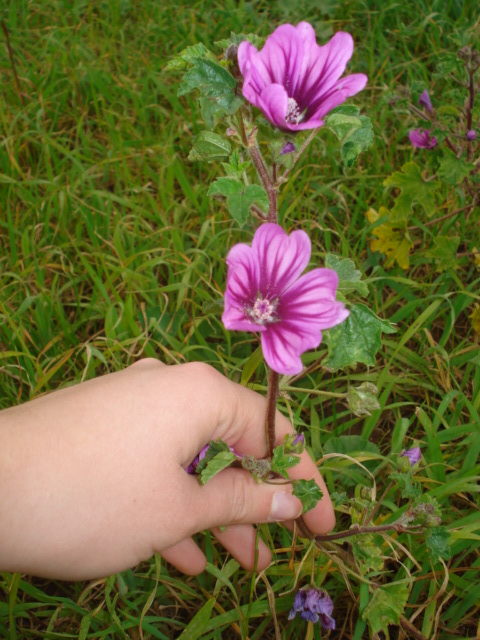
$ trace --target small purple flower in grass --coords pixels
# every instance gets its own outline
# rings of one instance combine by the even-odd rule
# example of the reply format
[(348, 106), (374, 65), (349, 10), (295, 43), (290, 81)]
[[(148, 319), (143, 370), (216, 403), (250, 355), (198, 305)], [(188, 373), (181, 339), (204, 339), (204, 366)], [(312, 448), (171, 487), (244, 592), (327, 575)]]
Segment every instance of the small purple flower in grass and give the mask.
[(334, 108), (363, 89), (368, 79), (363, 73), (341, 77), (353, 52), (353, 40), (349, 33), (339, 32), (324, 46), (317, 46), (314, 29), (309, 23), (301, 22), (295, 27), (290, 24), (281, 25), (267, 39), (260, 52), (248, 41), (241, 42), (238, 49), (238, 64), (244, 79), (242, 92), (247, 101), (260, 109), (268, 120), (283, 131), (297, 131), (316, 128), (324, 124), (323, 118)]
[(433, 107), (429, 94), (427, 90), (424, 90), (420, 96), (418, 102), (419, 105), (424, 107), (428, 113), (432, 112), (433, 108)]
[(405, 450), (399, 455), (402, 457), (407, 457), (410, 463), (410, 466), (414, 467), (413, 466), (420, 461), (421, 457), (421, 452), (420, 447), (413, 447), (413, 448), (406, 450)]
[(466, 134), (466, 137), (468, 141), (472, 141), (476, 139), (477, 135), (476, 131), (472, 129), (473, 130), (469, 130)]
[(436, 137), (431, 135), (429, 130), (416, 129), (409, 132), (409, 137), (410, 141), (414, 147), (419, 148), (432, 149), (437, 145), (437, 141)]
[(309, 587), (298, 591), (294, 599), (293, 606), (287, 619), (292, 620), (299, 612), (301, 619), (315, 623), (320, 622), (323, 627), (331, 630), (335, 630), (335, 621), (332, 616), (334, 606), (330, 597), (325, 591), (313, 587)]
[(300, 373), (302, 369), (301, 354), (310, 349), (318, 347), (322, 338), (321, 330), (330, 328), (342, 322), (349, 314), (342, 303), (336, 301), (337, 275), (332, 269), (318, 268), (301, 275), (310, 260), (311, 246), (308, 235), (299, 229), (288, 235), (278, 224), (264, 223), (256, 231), (251, 246), (242, 243), (234, 246), (227, 256), (228, 273), (224, 309), (222, 320), (227, 329), (260, 333), (263, 355), (269, 367), (280, 374), (291, 375)]

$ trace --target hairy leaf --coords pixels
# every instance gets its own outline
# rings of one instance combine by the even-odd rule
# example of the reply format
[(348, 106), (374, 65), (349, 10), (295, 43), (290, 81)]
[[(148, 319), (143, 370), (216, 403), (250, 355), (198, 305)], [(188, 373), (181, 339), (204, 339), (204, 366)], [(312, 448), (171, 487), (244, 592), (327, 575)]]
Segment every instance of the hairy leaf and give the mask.
[(188, 157), (190, 161), (204, 160), (208, 161), (212, 161), (224, 158), (229, 156), (231, 152), (231, 146), (228, 140), (216, 133), (209, 131), (201, 131), (198, 135), (193, 138), (193, 147)]
[(397, 330), (389, 323), (379, 318), (369, 308), (362, 304), (354, 304), (351, 308), (349, 317), (339, 325), (323, 333), (328, 346), (328, 356), (324, 365), (330, 369), (335, 370), (349, 366), (353, 366), (359, 362), (371, 366), (375, 365), (375, 356), (381, 345), (381, 333), (393, 333)]
[(457, 270), (458, 266), (457, 252), (460, 241), (459, 237), (439, 236), (434, 237), (434, 247), (427, 252), (427, 256), (434, 259), (435, 261), (437, 271), (442, 272), (451, 269)]
[(457, 158), (456, 154), (449, 149), (445, 149), (444, 153), (444, 157), (440, 160), (440, 164), (438, 172), (439, 177), (448, 184), (456, 185), (461, 183), (463, 179), (469, 175), (471, 170), (475, 168), (473, 163), (469, 163), (463, 158)]
[(380, 403), (377, 398), (378, 393), (378, 389), (373, 383), (365, 382), (357, 387), (349, 387), (347, 394), (347, 401), (350, 408), (353, 413), (358, 416), (371, 415), (372, 411), (381, 409)]
[(427, 531), (425, 535), (425, 541), (431, 557), (435, 560), (441, 559), (448, 560), (451, 556), (451, 550), (448, 542), (449, 534), (447, 529), (443, 526), (435, 526)]
[(283, 444), (274, 448), (273, 453), (271, 464), (271, 470), (279, 474), (288, 479), (289, 477), (287, 469), (297, 465), (300, 461), (300, 458), (296, 455), (292, 455), (285, 452), (285, 447)]
[[(370, 247), (372, 251), (379, 251), (387, 256), (386, 266), (395, 262), (403, 269), (408, 269), (409, 265), (409, 254), (413, 244), (406, 230), (398, 227), (394, 227), (389, 221), (373, 228), (371, 233), (378, 238), (370, 241)], [(378, 219), (388, 215), (388, 211), (382, 206), (378, 214), (374, 209), (367, 210), (367, 218), (372, 224)]]
[(320, 501), (323, 496), (323, 494), (320, 488), (313, 479), (311, 480), (296, 480), (292, 481), (293, 489), (293, 494), (302, 501), (303, 509), (303, 513), (304, 513), (312, 509)]
[(252, 205), (256, 204), (264, 210), (268, 210), (269, 202), (268, 197), (264, 189), (259, 185), (245, 185), (237, 179), (228, 177), (223, 177), (217, 179), (210, 187), (207, 195), (222, 195), (226, 197), (227, 206), (232, 216), (241, 227), (247, 220)]
[(339, 281), (338, 290), (345, 293), (354, 291), (358, 292), (360, 296), (364, 297), (368, 295), (368, 287), (366, 283), (361, 280), (362, 275), (360, 271), (356, 269), (354, 261), (348, 258), (344, 258), (331, 253), (326, 255), (325, 266), (335, 271), (339, 277)]
[(435, 193), (438, 189), (439, 185), (438, 181), (432, 181), (428, 182), (423, 179), (420, 168), (415, 162), (409, 162), (402, 166), (402, 172), (395, 172), (384, 181), (384, 186), (391, 186), (399, 188), (401, 193), (397, 198), (390, 215), (390, 223), (396, 223), (410, 219), (412, 213), (414, 204), (421, 205), (429, 217), (436, 212)]
[(209, 460), (199, 475), (200, 484), (204, 484), (221, 471), (231, 465), (237, 459), (234, 453), (230, 451), (222, 451)]
[(377, 588), (374, 592), (369, 602), (362, 613), (362, 618), (368, 621), (373, 633), (377, 634), (382, 631), (388, 637), (388, 625), (393, 624), (398, 626), (400, 617), (404, 612), (409, 593), (408, 585), (400, 583), (393, 583)]
[(215, 59), (214, 55), (201, 43), (196, 44), (185, 48), (176, 56), (168, 62), (165, 68), (166, 71), (175, 70), (182, 70), (187, 69), (190, 65), (194, 63), (195, 59), (202, 58), (207, 58), (213, 60)]

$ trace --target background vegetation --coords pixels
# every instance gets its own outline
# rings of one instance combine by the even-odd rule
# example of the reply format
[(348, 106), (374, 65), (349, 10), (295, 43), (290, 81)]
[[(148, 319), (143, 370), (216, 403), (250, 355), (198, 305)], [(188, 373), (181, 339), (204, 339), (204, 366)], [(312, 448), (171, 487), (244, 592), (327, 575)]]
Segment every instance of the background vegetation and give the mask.
[[(420, 443), (424, 461), (414, 477), (425, 495), (439, 502), (448, 537), (439, 548), (406, 534), (381, 538), (381, 570), (359, 562), (363, 542), (326, 545), (313, 564), (300, 562), (309, 543), (298, 539), (293, 550), (291, 534), (275, 526), (260, 528), (278, 561), (262, 575), (246, 573), (205, 533), (197, 537), (210, 560), (207, 572), (195, 579), (178, 575), (158, 557), (123, 574), (89, 583), (68, 584), (0, 573), (0, 636), (6, 638), (175, 638), (268, 638), (327, 637), (327, 633), (300, 620), (287, 622), (296, 578), (299, 584), (312, 573), (334, 599), (337, 628), (328, 638), (367, 638), (374, 634), (368, 612), (373, 584), (401, 586), (407, 600), (402, 617), (374, 637), (471, 638), (479, 637), (480, 579), (478, 492), (480, 440), (479, 264), (479, 206), (436, 223), (437, 219), (473, 202), (460, 184), (441, 183), (434, 215), (427, 219), (423, 208), (415, 206), (408, 222), (412, 245), (406, 269), (372, 248), (374, 226), (366, 211), (394, 205), (396, 192), (383, 181), (412, 158), (429, 176), (434, 174), (434, 151), (412, 149), (407, 130), (420, 125), (406, 107), (407, 88), (414, 103), (426, 87), (436, 106), (453, 103), (462, 108), (460, 90), (439, 65), (463, 45), (477, 45), (480, 25), (475, 1), (451, 0), (407, 2), (360, 0), (162, 2), (158, 0), (58, 0), (0, 2), (1, 141), (0, 165), (0, 408), (8, 407), (62, 386), (120, 369), (144, 356), (155, 356), (170, 364), (202, 359), (240, 382), (244, 364), (257, 346), (254, 336), (226, 333), (221, 323), (219, 301), (225, 285), (225, 247), (251, 237), (254, 224), (239, 230), (222, 204), (206, 196), (206, 187), (217, 175), (218, 166), (187, 162), (191, 139), (202, 127), (195, 99), (176, 97), (178, 78), (162, 70), (173, 54), (200, 41), (209, 47), (232, 32), (268, 34), (282, 22), (311, 21), (321, 42), (339, 29), (351, 31), (357, 46), (349, 69), (369, 74), (368, 88), (353, 100), (374, 122), (375, 144), (351, 169), (344, 170), (335, 136), (322, 130), (280, 197), (280, 216), (286, 228), (307, 227), (314, 244), (312, 262), (322, 263), (330, 250), (353, 259), (371, 288), (366, 302), (380, 317), (396, 323), (397, 333), (386, 335), (375, 367), (362, 366), (335, 374), (315, 366), (305, 378), (284, 384), (281, 408), (292, 415), (317, 460), (327, 453), (345, 453), (365, 465), (375, 478), (379, 495), (389, 483), (388, 471), (403, 448)], [(358, 484), (371, 485), (371, 476), (348, 460), (328, 457), (321, 466), (331, 492), (337, 496), (339, 528), (348, 528), (352, 515), (342, 494), (352, 497)], [(323, 391), (340, 392), (366, 381), (378, 385), (380, 407), (369, 416), (355, 417), (345, 403), (321, 396)], [(408, 502), (396, 493), (386, 495), (380, 521), (387, 522)], [(261, 366), (248, 381), (258, 390), (266, 389)], [(460, 239), (452, 249), (434, 242), (439, 235)], [(305, 358), (307, 365), (326, 355), (325, 345)]]

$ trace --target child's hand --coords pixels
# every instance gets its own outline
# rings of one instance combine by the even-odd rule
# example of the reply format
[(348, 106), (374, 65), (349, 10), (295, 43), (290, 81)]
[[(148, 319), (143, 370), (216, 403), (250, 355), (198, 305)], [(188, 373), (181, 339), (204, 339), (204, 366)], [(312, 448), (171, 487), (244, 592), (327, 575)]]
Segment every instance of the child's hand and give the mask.
[[(301, 513), (301, 504), (290, 492), (290, 485), (258, 484), (242, 469), (226, 469), (203, 486), (184, 470), (207, 442), (220, 438), (239, 451), (261, 457), (266, 455), (264, 428), (266, 402), (262, 396), (227, 379), (207, 365), (199, 363), (169, 366), (148, 358), (120, 372), (109, 375), (53, 393), (0, 414), (0, 569), (63, 579), (84, 579), (104, 576), (127, 569), (157, 552), (186, 574), (198, 574), (207, 564), (203, 553), (192, 540), (192, 534), (211, 527), (220, 541), (247, 569), (254, 566), (255, 532), (251, 524), (279, 520), (291, 520)], [(304, 452), (301, 463), (291, 470), (291, 477), (316, 478), (326, 497), (304, 518), (313, 532), (326, 533), (334, 527), (334, 512), (326, 489), (313, 461)], [(277, 413), (278, 442), (293, 428), (285, 417)], [(270, 551), (260, 541), (258, 567), (263, 569), (270, 563)], [(225, 532), (214, 528), (227, 524)]]

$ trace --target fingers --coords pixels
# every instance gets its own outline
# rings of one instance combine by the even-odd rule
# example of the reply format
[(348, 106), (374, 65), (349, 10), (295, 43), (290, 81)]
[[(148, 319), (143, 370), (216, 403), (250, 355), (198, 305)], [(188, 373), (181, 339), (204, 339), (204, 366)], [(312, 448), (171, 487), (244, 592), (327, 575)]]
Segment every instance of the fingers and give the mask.
[(213, 533), (228, 552), (240, 563), (243, 568), (250, 571), (256, 568), (260, 571), (268, 567), (272, 558), (271, 553), (267, 546), (257, 533), (256, 529), (250, 525), (231, 525), (222, 530), (217, 528), (213, 529)]
[(206, 557), (191, 538), (187, 538), (174, 545), (161, 551), (161, 556), (180, 571), (188, 575), (198, 575), (204, 571), (207, 563)]

